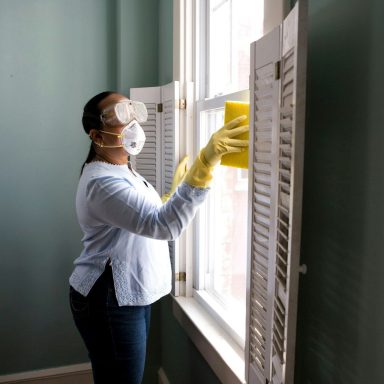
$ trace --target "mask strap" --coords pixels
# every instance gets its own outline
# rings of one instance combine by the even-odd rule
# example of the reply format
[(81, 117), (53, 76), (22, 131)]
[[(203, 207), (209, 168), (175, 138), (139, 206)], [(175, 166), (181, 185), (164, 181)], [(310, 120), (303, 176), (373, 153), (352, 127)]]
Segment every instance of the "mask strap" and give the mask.
[(123, 146), (124, 145), (120, 145), (114, 146), (101, 144), (94, 142), (96, 145), (102, 148), (122, 148)]
[(120, 134), (116, 133), (108, 132), (103, 130), (99, 130), (99, 132), (100, 132), (111, 135), (116, 136), (119, 138), (123, 137), (122, 136), (121, 132)]
[[(98, 147), (105, 148), (121, 148), (123, 147), (122, 143), (121, 145), (108, 145), (100, 144), (96, 142), (91, 139), (93, 143), (95, 143)], [(117, 138), (122, 138), (122, 135), (120, 134), (109, 132), (101, 130), (98, 131), (107, 134), (109, 134), (115, 136), (119, 137)]]

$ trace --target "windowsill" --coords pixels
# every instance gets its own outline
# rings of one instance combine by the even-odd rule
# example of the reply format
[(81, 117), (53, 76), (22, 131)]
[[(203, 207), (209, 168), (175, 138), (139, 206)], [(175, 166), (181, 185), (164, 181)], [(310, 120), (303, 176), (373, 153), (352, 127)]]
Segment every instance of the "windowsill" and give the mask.
[(194, 290), (193, 297), (196, 301), (213, 321), (215, 322), (217, 326), (222, 328), (226, 332), (230, 339), (240, 346), (240, 350), (244, 349), (245, 343), (244, 337), (240, 337), (245, 334), (245, 313), (240, 317), (241, 306), (227, 303), (227, 307), (229, 306), (231, 310), (224, 309), (224, 305), (213, 298), (213, 296), (205, 290)]
[(204, 308), (193, 298), (179, 297), (173, 297), (173, 314), (187, 333), (195, 345), (217, 376), (223, 384), (245, 384), (245, 371), (244, 352), (228, 334), (222, 329), (217, 324)]

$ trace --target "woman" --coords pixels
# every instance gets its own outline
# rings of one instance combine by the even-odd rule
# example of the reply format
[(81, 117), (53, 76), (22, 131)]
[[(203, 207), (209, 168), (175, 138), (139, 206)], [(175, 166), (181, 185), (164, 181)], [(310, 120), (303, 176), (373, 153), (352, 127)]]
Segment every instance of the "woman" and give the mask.
[(146, 110), (144, 104), (132, 101), (115, 92), (103, 92), (92, 98), (85, 106), (82, 120), (84, 129), (92, 141), (90, 151), (83, 166), (76, 197), (76, 207), (79, 223), (84, 234), (82, 241), (84, 247), (80, 256), (74, 262), (75, 267), (70, 279), (70, 303), (75, 323), (86, 345), (92, 365), (93, 374), (95, 383), (121, 383), (140, 384), (143, 375), (150, 316), (150, 305), (171, 291), (171, 269), (167, 241), (176, 239), (192, 220), (198, 207), (205, 199), (212, 176), (213, 167), (219, 162), (223, 154), (245, 150), (249, 141), (231, 138), (248, 130), (248, 127), (236, 127), (245, 117), (239, 118), (229, 123), (213, 135), (206, 147), (201, 150), (190, 170), (186, 173), (185, 158), (176, 170), (172, 190), (162, 201), (152, 186), (131, 167), (127, 155), (137, 155), (144, 144), (145, 134), (139, 123), (146, 120)]

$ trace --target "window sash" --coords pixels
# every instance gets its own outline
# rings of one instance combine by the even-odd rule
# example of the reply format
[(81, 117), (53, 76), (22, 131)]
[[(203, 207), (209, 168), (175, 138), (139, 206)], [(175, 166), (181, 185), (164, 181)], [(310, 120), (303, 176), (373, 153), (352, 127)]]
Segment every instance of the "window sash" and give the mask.
[[(213, 259), (208, 257), (209, 248), (207, 242), (201, 234), (201, 228), (206, 226), (208, 222), (204, 209), (200, 209), (197, 213), (194, 227), (195, 239), (195, 245), (194, 284), (194, 296), (216, 320), (219, 324), (227, 330), (227, 331), (242, 348), (244, 348), (245, 332), (244, 326), (236, 324), (234, 321), (228, 321), (229, 316), (225, 309), (229, 301), (221, 297), (215, 292), (207, 288), (205, 284), (206, 280), (207, 267), (206, 262)], [(201, 114), (207, 111), (224, 108), (224, 104), (226, 100), (248, 102), (249, 100), (249, 90), (245, 90), (200, 101), (196, 103), (196, 111), (195, 115), (196, 127), (198, 127), (195, 131), (195, 140), (198, 149), (206, 144), (206, 137), (202, 137), (200, 130), (201, 123)], [(245, 315), (245, 307), (244, 309), (244, 317)], [(221, 300), (222, 305), (219, 304)]]
[[(201, 127), (201, 112), (216, 109), (223, 108), (224, 104), (226, 100), (248, 102), (249, 100), (249, 90), (245, 90), (238, 92), (229, 94), (210, 99), (202, 100), (195, 103), (196, 107), (195, 114), (195, 127)], [(200, 261), (198, 255), (202, 252), (199, 249), (199, 253), (196, 252), (195, 258), (194, 283), (194, 287), (198, 289), (202, 289), (204, 280), (204, 276), (201, 271), (205, 269), (200, 265)], [(204, 219), (200, 216), (203, 214), (198, 210), (196, 217), (194, 229), (195, 234), (196, 238), (196, 245), (201, 243), (199, 235), (199, 228), (197, 224), (200, 220)], [(195, 129), (195, 136), (194, 140), (197, 144), (196, 147), (200, 148), (207, 143), (203, 141), (200, 133), (200, 129)], [(197, 152), (193, 155), (197, 156)]]

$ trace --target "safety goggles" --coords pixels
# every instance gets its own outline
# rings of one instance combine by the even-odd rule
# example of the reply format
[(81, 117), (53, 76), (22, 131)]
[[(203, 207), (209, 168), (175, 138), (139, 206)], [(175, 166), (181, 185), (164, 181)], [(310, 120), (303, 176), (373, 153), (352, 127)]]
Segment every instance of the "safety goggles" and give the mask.
[(133, 120), (135, 120), (138, 122), (144, 122), (147, 120), (148, 114), (146, 107), (144, 103), (130, 100), (126, 100), (113, 104), (102, 111), (100, 116), (101, 120), (105, 125), (112, 126), (126, 125)]

